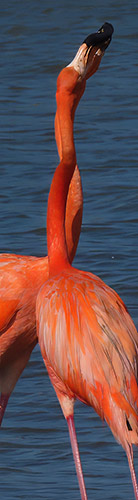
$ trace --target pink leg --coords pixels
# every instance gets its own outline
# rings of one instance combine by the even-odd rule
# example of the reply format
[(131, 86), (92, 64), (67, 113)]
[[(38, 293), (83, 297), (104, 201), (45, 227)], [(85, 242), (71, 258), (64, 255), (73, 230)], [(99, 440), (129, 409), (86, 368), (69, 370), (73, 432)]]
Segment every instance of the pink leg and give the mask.
[(68, 425), (69, 432), (71, 443), (73, 455), (74, 458), (77, 475), (80, 489), (81, 497), (82, 500), (87, 500), (87, 497), (85, 485), (83, 475), (80, 458), (77, 440), (74, 422), (74, 418), (72, 414), (71, 416), (70, 416), (66, 418)]
[(8, 401), (10, 394), (2, 394), (1, 392), (0, 401), (0, 426), (2, 422), (2, 421), (5, 411)]
[(137, 500), (138, 500), (138, 488), (135, 472), (133, 462), (133, 458), (132, 458), (130, 449), (128, 447), (127, 452), (128, 461), (131, 475), (131, 477), (134, 490), (135, 498)]

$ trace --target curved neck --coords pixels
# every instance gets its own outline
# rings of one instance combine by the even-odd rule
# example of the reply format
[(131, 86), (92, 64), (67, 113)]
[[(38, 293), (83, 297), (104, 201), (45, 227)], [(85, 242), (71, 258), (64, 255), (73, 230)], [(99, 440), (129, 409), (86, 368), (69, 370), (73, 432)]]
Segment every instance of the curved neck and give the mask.
[[(83, 91), (81, 86), (81, 92), (70, 92), (65, 88), (62, 87), (57, 90), (56, 99), (57, 97), (57, 111), (56, 115), (58, 120), (58, 124), (60, 135), (60, 155), (62, 158), (55, 172), (51, 186), (48, 200), (47, 223), (47, 240), (49, 264), (49, 275), (57, 274), (58, 273), (65, 268), (70, 267), (66, 245), (65, 232), (65, 215), (66, 203), (69, 186), (76, 164), (76, 155), (73, 134), (73, 126), (75, 110)], [(73, 70), (69, 70), (63, 70), (65, 77), (67, 72), (71, 74)], [(75, 79), (77, 74), (74, 69), (75, 73)], [(83, 89), (86, 87), (83, 83)]]
[(47, 222), (47, 242), (48, 248), (49, 270), (49, 275), (57, 274), (64, 268), (70, 266), (68, 256), (65, 237), (65, 216), (66, 202), (69, 186), (75, 168), (76, 162), (76, 158), (74, 154), (74, 159), (72, 156), (72, 161), (69, 165), (62, 160), (57, 168), (52, 182), (48, 201)]

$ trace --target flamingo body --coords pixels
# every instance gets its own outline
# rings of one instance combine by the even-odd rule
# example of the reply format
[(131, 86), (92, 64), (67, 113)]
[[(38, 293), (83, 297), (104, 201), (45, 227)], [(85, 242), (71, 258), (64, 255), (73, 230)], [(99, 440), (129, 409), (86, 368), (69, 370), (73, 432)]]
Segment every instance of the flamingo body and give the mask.
[[(72, 268), (71, 269), (49, 279), (38, 294), (37, 303), (37, 313), (39, 320), (39, 341), (42, 355), (46, 365), (53, 385), (61, 405), (64, 409), (64, 414), (67, 419), (70, 413), (69, 401), (73, 403), (76, 398), (93, 407), (102, 419), (106, 420), (116, 438), (126, 450), (126, 442), (138, 444), (137, 423), (138, 418), (137, 414), (138, 392), (136, 381), (136, 364), (138, 344), (137, 332), (133, 322), (124, 304), (116, 292), (110, 288), (98, 277), (88, 273)], [(127, 428), (131, 427), (131, 431)]]
[(26, 365), (33, 349), (37, 343), (35, 314), (36, 298), (38, 292), (43, 282), (42, 277), (47, 280), (48, 274), (48, 258), (23, 257), (15, 255), (4, 254), (0, 259), (0, 391), (1, 395), (0, 400), (0, 423), (1, 423), (9, 397), (18, 379)]

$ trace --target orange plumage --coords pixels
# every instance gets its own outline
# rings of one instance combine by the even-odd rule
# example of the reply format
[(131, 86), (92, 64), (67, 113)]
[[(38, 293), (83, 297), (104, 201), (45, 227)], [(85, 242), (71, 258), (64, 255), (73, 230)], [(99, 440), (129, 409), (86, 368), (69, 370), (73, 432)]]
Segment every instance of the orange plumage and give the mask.
[[(128, 429), (127, 418), (131, 426), (133, 419), (133, 437), (138, 444), (137, 425), (137, 395), (135, 391), (138, 391), (136, 381), (137, 371), (137, 361), (138, 337), (136, 329), (130, 316), (116, 292), (103, 283), (100, 279), (89, 273), (84, 273), (73, 268), (71, 272), (67, 271), (48, 280), (47, 284), (42, 288), (38, 302), (37, 314), (39, 318), (39, 341), (45, 363), (49, 362), (54, 372), (54, 387), (58, 393), (59, 379), (62, 386), (61, 402), (63, 394), (69, 397), (78, 398), (85, 403), (94, 407), (98, 414), (106, 420), (116, 438), (124, 448), (126, 441), (131, 444), (132, 440), (132, 433)], [(119, 427), (116, 423), (119, 417), (120, 410), (123, 410)], [(127, 390), (135, 382), (135, 390)]]

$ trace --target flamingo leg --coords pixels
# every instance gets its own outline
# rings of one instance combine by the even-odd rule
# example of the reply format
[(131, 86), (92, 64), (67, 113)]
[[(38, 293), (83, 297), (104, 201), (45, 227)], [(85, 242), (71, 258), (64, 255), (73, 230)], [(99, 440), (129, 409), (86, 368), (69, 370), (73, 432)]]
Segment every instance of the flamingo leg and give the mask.
[(8, 401), (10, 394), (2, 394), (1, 392), (0, 401), (0, 426), (2, 422), (2, 421), (5, 411)]
[(131, 476), (133, 486), (135, 497), (136, 500), (138, 500), (138, 486), (136, 477), (134, 468), (133, 461), (130, 449), (128, 449), (127, 452), (128, 463), (129, 465)]
[(84, 481), (80, 457), (77, 440), (74, 422), (74, 418), (73, 415), (71, 415), (66, 418), (68, 426), (70, 438), (72, 449), (74, 459), (75, 463), (76, 471), (78, 479), (80, 489), (81, 497), (82, 500), (87, 500), (87, 495)]

